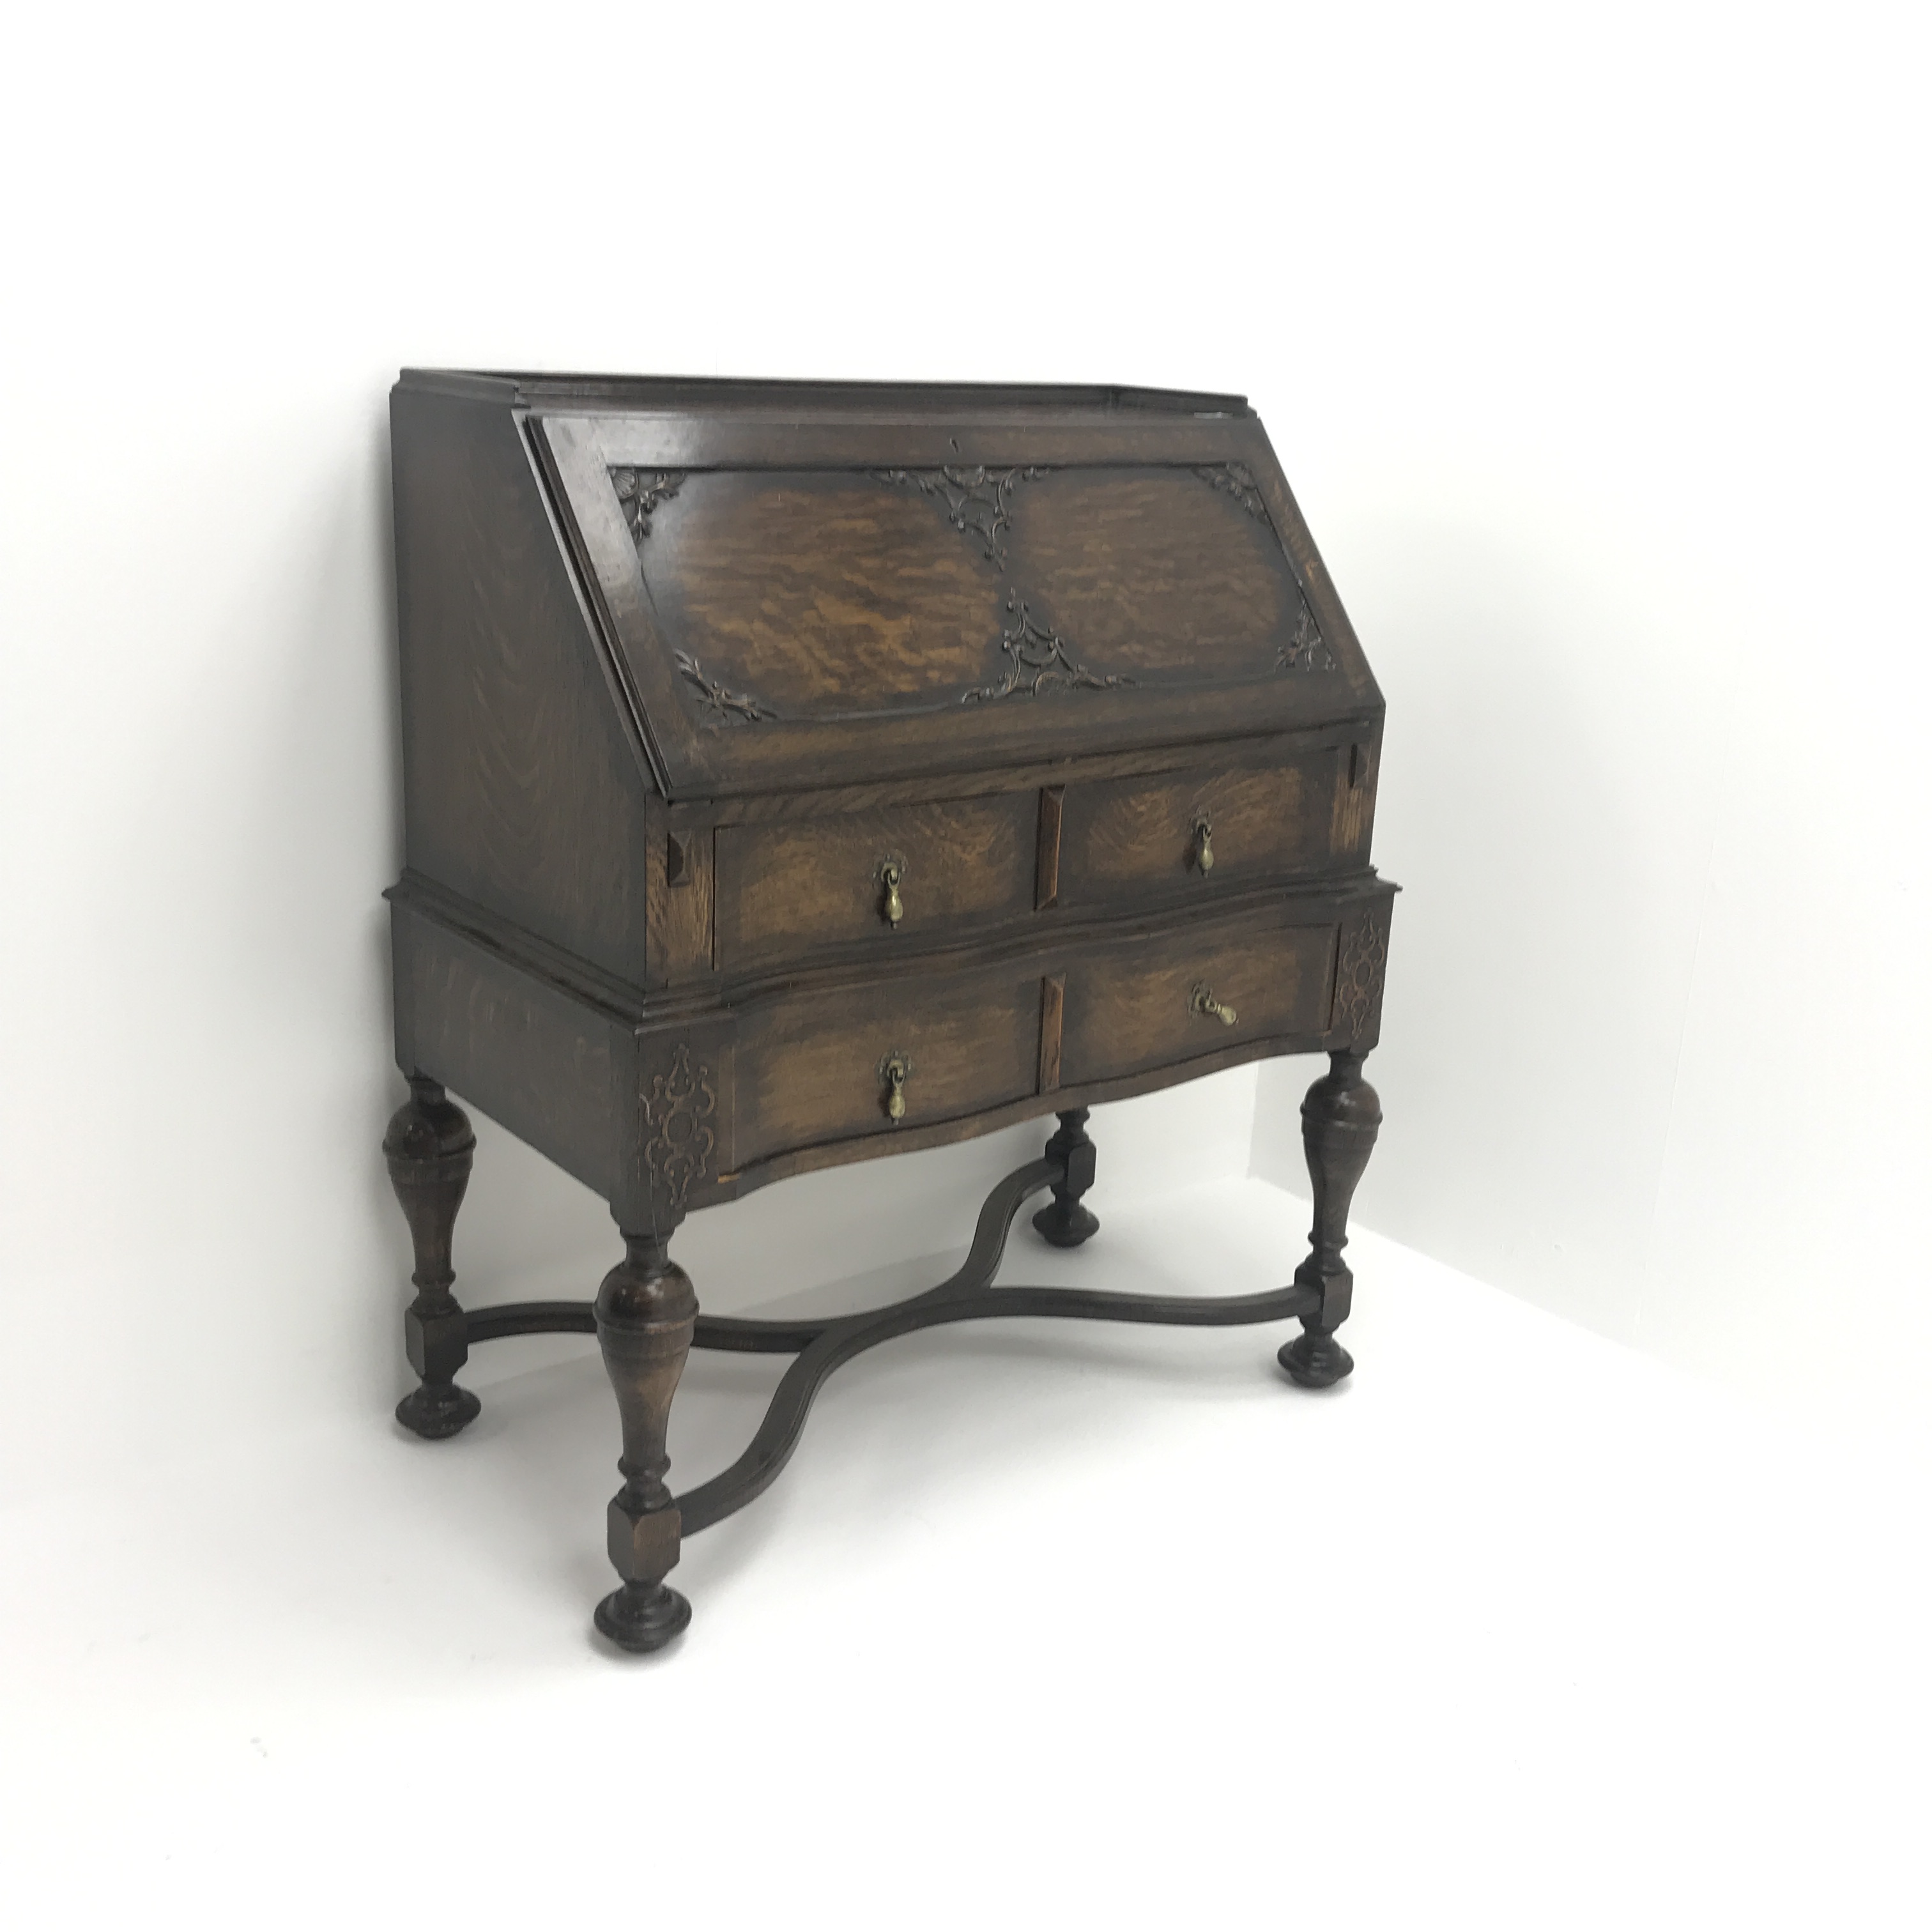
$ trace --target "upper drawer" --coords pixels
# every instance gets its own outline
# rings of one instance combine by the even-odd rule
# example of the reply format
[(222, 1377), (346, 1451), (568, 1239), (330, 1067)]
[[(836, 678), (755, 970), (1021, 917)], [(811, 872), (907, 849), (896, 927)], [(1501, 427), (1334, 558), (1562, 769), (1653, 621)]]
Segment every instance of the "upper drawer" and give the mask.
[(1360, 862), (1366, 848), (1366, 796), (1369, 794), (1368, 747), (1325, 748), (1268, 766), (1205, 766), (1153, 776), (1067, 787), (1062, 799), (1057, 903), (1070, 909), (1147, 903), (1151, 899), (1202, 895)]
[(872, 944), (883, 951), (1024, 916), (1034, 905), (1039, 795), (1031, 791), (784, 821), (723, 826), (716, 834), (717, 964), (727, 974), (824, 947)]

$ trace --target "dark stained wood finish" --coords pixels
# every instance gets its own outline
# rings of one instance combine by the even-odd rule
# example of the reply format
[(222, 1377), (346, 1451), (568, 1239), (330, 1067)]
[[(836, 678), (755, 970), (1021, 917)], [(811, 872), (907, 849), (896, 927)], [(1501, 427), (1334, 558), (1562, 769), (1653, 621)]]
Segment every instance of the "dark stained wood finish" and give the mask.
[(1056, 1090), (1060, 1084), (1065, 997), (1065, 975), (1055, 973), (1043, 977), (1041, 982), (1041, 1016), (1039, 1060), (1039, 1091), (1044, 1094)]
[(708, 824), (673, 824), (662, 802), (653, 796), (648, 802), (644, 857), (645, 890), (651, 938), (645, 984), (654, 988), (686, 983), (709, 974), (716, 963), (714, 836)]
[[(728, 973), (776, 958), (795, 957), (826, 945), (875, 946), (883, 956), (903, 955), (924, 936), (946, 934), (970, 923), (998, 925), (1024, 915), (1033, 905), (1036, 842), (1037, 798), (1031, 792), (721, 829), (716, 836), (722, 902), (718, 926), (718, 965)], [(902, 915), (896, 926), (887, 921), (884, 866), (896, 866)]]
[[(1336, 937), (1332, 927), (1286, 926), (1277, 913), (1262, 920), (1191, 921), (1183, 931), (1148, 934), (1100, 949), (1069, 975), (1061, 1058), (1063, 1076), (1070, 1087), (1185, 1062), (1232, 1042), (1256, 1039), (1310, 1039), (1327, 1030)], [(1236, 1018), (1232, 1025), (1195, 1007), (1194, 992), (1202, 986)]]
[[(865, 770), (877, 778), (984, 771), (1051, 755), (1095, 754), (1326, 724), (1380, 712), (1379, 694), (1258, 424), (1245, 410), (1064, 406), (1042, 398), (1036, 404), (874, 416), (730, 410), (680, 418), (585, 414), (543, 398), (532, 401), (532, 431), (665, 794), (679, 800), (806, 788)], [(770, 548), (728, 533), (734, 512), (750, 518)], [(726, 554), (746, 564), (741, 583), (710, 578)]]
[(1051, 471), (1014, 489), (1011, 546), (1016, 575), (1031, 586), (1041, 615), (1075, 644), (1082, 659), (1096, 671), (1124, 675), (1152, 686), (1185, 687), (1272, 679), (1304, 607), (1290, 563), (1274, 531), (1188, 466)]
[(1060, 1176), (1053, 1184), (1053, 1201), (1034, 1216), (1033, 1226), (1051, 1245), (1066, 1250), (1081, 1246), (1099, 1231), (1099, 1218), (1082, 1204), (1082, 1197), (1092, 1187), (1096, 1174), (1096, 1151), (1085, 1130), (1090, 1110), (1081, 1107), (1060, 1113), (1057, 1132), (1047, 1142), (1046, 1154), (1060, 1169)]
[(1352, 1310), (1353, 1274), (1342, 1258), (1350, 1202), (1376, 1143), (1382, 1120), (1378, 1096), (1362, 1076), (1360, 1055), (1338, 1052), (1331, 1056), (1330, 1071), (1310, 1088), (1301, 1108), (1304, 1146), (1313, 1192), (1314, 1215), (1310, 1253), (1296, 1272), (1296, 1286), (1319, 1293), (1319, 1305), (1303, 1317), (1304, 1334), (1279, 1352), (1280, 1363), (1292, 1379), (1306, 1388), (1327, 1388), (1352, 1372), (1353, 1360), (1334, 1334)]
[(383, 1144), (392, 1181), (410, 1227), (415, 1255), (415, 1296), (404, 1314), (405, 1352), (421, 1383), (398, 1404), (397, 1420), (420, 1436), (437, 1440), (457, 1433), (480, 1412), (480, 1400), (453, 1381), (467, 1358), (467, 1328), (464, 1312), (453, 1294), (452, 1238), (454, 1222), (469, 1182), (476, 1138), (466, 1117), (437, 1083), (418, 1073), (410, 1079), (410, 1097), (392, 1118)]
[[(1342, 754), (1324, 751), (1261, 766), (1204, 765), (1155, 776), (1070, 787), (1065, 802), (1060, 865), (1060, 902), (1065, 908), (1147, 903), (1161, 896), (1203, 901), (1269, 878), (1288, 878), (1318, 872), (1332, 862), (1331, 812), (1325, 809)], [(1203, 867), (1203, 826), (1210, 863)], [(1356, 856), (1352, 844), (1341, 856), (1352, 863)]]
[(612, 973), (637, 978), (646, 953), (644, 817), (650, 783), (634, 720), (614, 699), (610, 672), (517, 425), (502, 412), (399, 387), (392, 400), (405, 819), (406, 863), (459, 894), (494, 906), (533, 934)]
[(1036, 860), (1036, 910), (1051, 910), (1058, 906), (1060, 856), (1064, 819), (1064, 786), (1055, 784), (1042, 787), (1040, 790)]
[(664, 1480), (670, 1464), (665, 1447), (670, 1407), (694, 1334), (698, 1306), (689, 1278), (668, 1258), (663, 1237), (626, 1233), (626, 1258), (604, 1277), (594, 1307), (600, 1348), (618, 1402), (622, 1433), (622, 1486), (608, 1508), (608, 1548), (621, 1586), (599, 1604), (594, 1621), (602, 1633), (628, 1652), (644, 1653), (659, 1649), (688, 1625), (689, 1602), (662, 1580), (679, 1559), (680, 1515)]
[[(690, 1607), (667, 1582), (684, 1535), (749, 1502), (784, 1466), (826, 1377), (865, 1348), (932, 1324), (1004, 1313), (1167, 1322), (1304, 1322), (1282, 1365), (1311, 1387), (1347, 1374), (1346, 1216), (1380, 1118), (1361, 1061), (1378, 1037), (1394, 890), (1370, 866), (1383, 701), (1260, 424), (1240, 398), (1109, 388), (782, 384), (410, 373), (392, 399), (407, 865), (392, 898), (397, 1058), (411, 1085), (384, 1145), (417, 1258), (405, 1342), (421, 1382), (398, 1412), (419, 1434), (452, 1434), (477, 1412), (454, 1378), (472, 1341), (595, 1328), (617, 1400), (624, 1442), (608, 1544), (619, 1580), (596, 1624), (618, 1646), (650, 1651), (683, 1629)], [(1093, 1238), (1091, 1107), (1273, 1054), (1330, 1053), (1303, 1112), (1316, 1210), (1310, 1255), (1290, 1288), (1208, 1300), (990, 1285), (1022, 1202), (1052, 1188), (1034, 1228), (1063, 1246)], [(994, 1189), (962, 1268), (929, 1293), (860, 1317), (800, 1322), (704, 1316), (668, 1246), (688, 1213), (812, 1168), (953, 1142), (1055, 1112), (1046, 1154)], [(606, 1198), (626, 1246), (596, 1300), (466, 1310), (455, 1298), (450, 1244), (474, 1141), (452, 1089)], [(797, 1353), (752, 1445), (735, 1465), (677, 1499), (665, 1483), (668, 1418), (692, 1346)]]
[(905, 1129), (962, 1118), (1036, 1090), (1041, 987), (1038, 972), (1007, 968), (820, 993), (803, 993), (745, 1009), (736, 1030), (740, 1070), (734, 1128), (739, 1160), (748, 1164), (782, 1150), (852, 1137), (890, 1136), (902, 1130), (888, 1117), (881, 1064), (896, 1052), (911, 1062), (904, 1091)]

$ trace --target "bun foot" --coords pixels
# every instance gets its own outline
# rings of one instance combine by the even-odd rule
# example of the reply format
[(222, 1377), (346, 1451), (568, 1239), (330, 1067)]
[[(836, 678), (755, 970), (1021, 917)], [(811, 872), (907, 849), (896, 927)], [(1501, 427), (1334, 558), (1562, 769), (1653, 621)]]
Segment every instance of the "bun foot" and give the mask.
[(1098, 1232), (1100, 1224), (1097, 1216), (1077, 1201), (1056, 1199), (1034, 1215), (1032, 1226), (1048, 1244), (1062, 1249), (1077, 1248)]
[(474, 1394), (452, 1383), (422, 1384), (403, 1398), (395, 1409), (397, 1420), (416, 1435), (429, 1440), (443, 1439), (456, 1435), (477, 1417), (481, 1409), (480, 1400)]
[(1292, 1379), (1300, 1386), (1311, 1388), (1328, 1388), (1340, 1382), (1352, 1372), (1354, 1365), (1352, 1356), (1331, 1333), (1308, 1330), (1279, 1351), (1278, 1362)]
[(597, 1630), (619, 1646), (633, 1653), (646, 1654), (662, 1648), (683, 1631), (691, 1621), (692, 1609), (688, 1600), (668, 1585), (627, 1582), (604, 1599), (595, 1611)]

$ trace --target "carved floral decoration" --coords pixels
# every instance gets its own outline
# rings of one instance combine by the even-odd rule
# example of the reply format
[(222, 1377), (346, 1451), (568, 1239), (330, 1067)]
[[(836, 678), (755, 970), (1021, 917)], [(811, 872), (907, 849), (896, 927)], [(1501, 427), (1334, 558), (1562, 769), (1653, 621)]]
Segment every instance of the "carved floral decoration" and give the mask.
[(1319, 672), (1332, 671), (1337, 668), (1336, 660), (1316, 624), (1305, 602), (1300, 609), (1294, 633), (1282, 647), (1278, 657), (1277, 668), (1287, 671)]
[(1387, 958), (1388, 932), (1382, 918), (1372, 914), (1344, 928), (1338, 958), (1330, 1032), (1355, 1041), (1366, 1036), (1378, 1022)]
[(1136, 680), (1124, 675), (1100, 676), (1088, 670), (1070, 656), (1064, 643), (1052, 629), (1036, 624), (1017, 590), (1009, 592), (1006, 608), (1015, 620), (1003, 632), (1000, 646), (1006, 659), (1006, 672), (1001, 681), (964, 692), (961, 700), (964, 704), (1018, 695), (1036, 696), (1056, 689), (1112, 689), (1131, 686)]
[(1256, 478), (1248, 466), (1237, 461), (1222, 464), (1196, 466), (1195, 474), (1216, 489), (1233, 497), (1250, 515), (1272, 530), (1274, 527)]
[(701, 1064), (694, 1069), (688, 1047), (678, 1046), (668, 1072), (656, 1076), (642, 1100), (648, 1136), (644, 1146), (644, 1161), (653, 1183), (653, 1192), (663, 1194), (674, 1213), (682, 1213), (692, 1182), (703, 1179), (708, 1171), (716, 1138), (709, 1122), (717, 1106), (709, 1068)]
[(774, 721), (779, 716), (776, 711), (754, 697), (730, 691), (705, 673), (696, 658), (680, 649), (674, 654), (678, 670), (699, 694), (703, 722), (713, 727)]
[(876, 481), (891, 486), (913, 488), (941, 502), (952, 526), (978, 539), (988, 561), (1003, 567), (1006, 556), (1000, 536), (1010, 525), (1009, 502), (1016, 483), (1047, 474), (1042, 468), (1032, 466), (995, 472), (982, 466), (943, 467), (934, 470), (881, 470), (871, 472)]
[(650, 517), (661, 503), (676, 496), (686, 480), (686, 472), (622, 466), (610, 469), (610, 476), (634, 544), (640, 548), (651, 532)]

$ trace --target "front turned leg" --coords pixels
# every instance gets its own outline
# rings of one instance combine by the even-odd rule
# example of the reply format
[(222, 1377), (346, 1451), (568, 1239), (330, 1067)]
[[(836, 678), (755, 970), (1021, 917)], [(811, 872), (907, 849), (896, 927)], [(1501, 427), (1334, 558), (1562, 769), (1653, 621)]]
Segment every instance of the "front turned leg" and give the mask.
[(1317, 1311), (1303, 1318), (1304, 1333), (1280, 1350), (1278, 1360), (1292, 1378), (1303, 1387), (1323, 1388), (1348, 1376), (1354, 1361), (1334, 1333), (1350, 1312), (1353, 1275), (1342, 1258), (1349, 1204), (1376, 1142), (1382, 1118), (1376, 1090), (1361, 1077), (1362, 1055), (1347, 1052), (1331, 1054), (1331, 1071), (1311, 1086), (1301, 1108), (1304, 1146), (1312, 1185), (1314, 1213), (1310, 1252), (1294, 1276), (1297, 1286), (1317, 1290), (1322, 1298)]
[(1098, 1231), (1098, 1217), (1082, 1204), (1081, 1198), (1094, 1184), (1096, 1150), (1084, 1130), (1090, 1110), (1082, 1108), (1059, 1113), (1059, 1129), (1046, 1144), (1046, 1155), (1064, 1163), (1065, 1178), (1053, 1186), (1053, 1202), (1033, 1216), (1033, 1226), (1049, 1244), (1066, 1250), (1078, 1246)]
[(680, 1558), (680, 1514), (663, 1479), (670, 1464), (665, 1447), (669, 1409), (693, 1339), (698, 1304), (688, 1276), (668, 1258), (664, 1237), (625, 1233), (627, 1256), (603, 1281), (594, 1306), (601, 1349), (620, 1411), (623, 1447), (619, 1466), (625, 1481), (608, 1508), (608, 1550), (622, 1584), (598, 1606), (595, 1619), (598, 1629), (621, 1647), (634, 1652), (650, 1652), (670, 1642), (691, 1621), (688, 1600), (662, 1581)]
[(421, 1436), (433, 1439), (453, 1436), (480, 1413), (479, 1399), (453, 1380), (467, 1355), (466, 1318), (452, 1292), (452, 1245), (454, 1222), (469, 1182), (476, 1139), (466, 1117), (433, 1079), (410, 1075), (410, 1098), (392, 1117), (382, 1144), (392, 1180), (410, 1226), (414, 1252), (416, 1294), (404, 1315), (406, 1352), (422, 1384), (404, 1398), (395, 1411), (398, 1421)]

